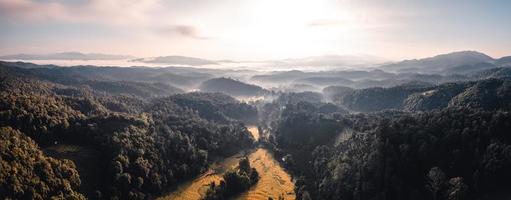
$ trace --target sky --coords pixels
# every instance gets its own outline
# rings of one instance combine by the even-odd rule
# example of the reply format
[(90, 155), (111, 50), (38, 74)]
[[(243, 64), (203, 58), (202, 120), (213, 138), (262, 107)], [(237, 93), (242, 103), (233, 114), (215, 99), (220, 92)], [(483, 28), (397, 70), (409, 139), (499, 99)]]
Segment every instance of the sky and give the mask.
[(365, 0), (0, 0), (0, 55), (24, 53), (31, 54), (42, 54), (71, 51), (148, 57), (175, 55), (212, 59), (257, 60), (296, 58), (325, 55), (370, 55), (392, 60), (426, 57), (461, 50), (477, 50), (496, 58), (511, 55), (511, 1), (503, 0), (375, 0), (371, 1)]

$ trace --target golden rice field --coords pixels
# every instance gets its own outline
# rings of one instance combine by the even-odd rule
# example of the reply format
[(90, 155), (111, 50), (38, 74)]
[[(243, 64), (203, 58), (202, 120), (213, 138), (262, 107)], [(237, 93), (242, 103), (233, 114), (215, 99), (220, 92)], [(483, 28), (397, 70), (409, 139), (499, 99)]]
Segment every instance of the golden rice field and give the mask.
[(256, 126), (247, 126), (248, 131), (250, 132), (256, 141), (259, 140), (260, 136), (258, 129), (258, 127)]
[(210, 183), (214, 181), (218, 185), (222, 177), (223, 173), (232, 168), (236, 167), (238, 162), (242, 155), (237, 153), (235, 156), (228, 157), (220, 162), (214, 163), (207, 171), (196, 178), (190, 181), (184, 183), (179, 186), (176, 190), (169, 194), (165, 196), (157, 199), (160, 200), (199, 200), (205, 193), (208, 188)]
[[(259, 182), (247, 191), (234, 198), (238, 200), (267, 200), (269, 196), (275, 199), (282, 197), (287, 200), (295, 200), (294, 185), (290, 176), (279, 164), (274, 158), (271, 152), (263, 148), (259, 148), (249, 154), (249, 159), (252, 167), (256, 168), (260, 176)], [(191, 181), (182, 184), (173, 192), (163, 197), (158, 200), (198, 200), (202, 197), (212, 181), (219, 183), (224, 172), (237, 166), (238, 161), (242, 157), (241, 153), (235, 155), (213, 164), (208, 171)], [(259, 137), (259, 133), (256, 126), (249, 126), (248, 129), (257, 140)]]
[(287, 200), (295, 200), (294, 185), (291, 179), (290, 175), (285, 171), (273, 157), (273, 155), (267, 149), (259, 148), (254, 152), (249, 155), (249, 159), (252, 167), (255, 167), (258, 172), (260, 176), (258, 183), (246, 192), (234, 199), (243, 200), (267, 200), (269, 196), (275, 199), (279, 199), (279, 196)]

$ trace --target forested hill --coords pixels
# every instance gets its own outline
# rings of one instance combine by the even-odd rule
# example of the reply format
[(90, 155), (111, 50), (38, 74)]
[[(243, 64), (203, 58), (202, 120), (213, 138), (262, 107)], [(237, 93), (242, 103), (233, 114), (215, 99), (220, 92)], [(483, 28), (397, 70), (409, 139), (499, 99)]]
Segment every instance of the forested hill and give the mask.
[[(374, 199), (379, 200), (388, 199), (405, 200), (409, 199), (428, 200), (470, 200), (507, 199), (511, 198), (509, 179), (511, 175), (508, 169), (511, 165), (511, 137), (508, 133), (511, 126), (511, 96), (510, 83), (508, 77), (500, 78), (490, 77), (482, 80), (435, 85), (416, 82), (389, 88), (371, 88), (359, 90), (341, 86), (324, 88), (323, 95), (333, 103), (325, 103), (317, 93), (285, 93), (271, 103), (263, 104), (260, 114), (264, 126), (270, 130), (270, 136), (266, 144), (282, 162), (286, 169), (290, 171), (295, 179), (297, 199)], [(498, 69), (487, 73), (492, 74), (503, 69)], [(350, 109), (350, 114), (344, 108)]]
[[(194, 93), (148, 100), (140, 98), (135, 95), (114, 95), (89, 87), (54, 83), (29, 76), (14, 76), (2, 73), (0, 97), (0, 118), (1, 144), (0, 196), (4, 198), (23, 199), (47, 199), (51, 198), (74, 199), (86, 197), (90, 199), (150, 199), (180, 182), (205, 170), (213, 158), (227, 156), (252, 145), (253, 139), (240, 120), (250, 119), (257, 115), (254, 108), (223, 95)], [(92, 158), (94, 163), (83, 163), (84, 157)], [(41, 151), (50, 153), (58, 158), (50, 158)], [(210, 116), (211, 112), (221, 114)]]
[(336, 103), (354, 111), (365, 112), (371, 112), (391, 109), (411, 111), (424, 111), (452, 107), (461, 107), (480, 108), (489, 110), (502, 109), (511, 110), (511, 82), (508, 78), (502, 79), (491, 78), (475, 81), (447, 83), (438, 85), (422, 84), (410, 84), (387, 88), (379, 87), (355, 90), (348, 88), (334, 90), (332, 87), (324, 92)]
[(287, 169), (291, 171), (296, 179), (297, 199), (414, 199), (423, 200), (481, 199), (507, 199), (511, 197), (509, 179), (511, 175), (508, 169), (511, 165), (511, 137), (508, 133), (510, 128), (511, 113), (502, 110), (490, 111), (467, 107), (455, 107), (420, 113), (411, 113), (391, 111), (377, 113), (344, 115), (337, 113), (325, 114), (314, 108), (299, 104), (289, 105), (284, 109), (270, 141), (274, 151), (282, 158)]
[(245, 103), (240, 103), (232, 97), (221, 93), (208, 93), (192, 92), (192, 93), (172, 95), (170, 98), (171, 101), (182, 107), (190, 108), (198, 111), (198, 115), (203, 118), (212, 121), (219, 123), (223, 123), (228, 122), (234, 120), (232, 119), (240, 120), (247, 123), (257, 123), (257, 112), (256, 108)]
[(125, 68), (117, 67), (73, 66), (75, 67), (47, 67), (31, 64), (38, 67), (30, 68), (18, 68), (19, 63), (0, 62), (0, 77), (22, 77), (46, 81), (70, 86), (83, 87), (89, 87), (94, 90), (103, 92), (114, 95), (121, 94), (133, 95), (144, 98), (148, 98), (171, 95), (184, 92), (182, 88), (190, 88), (211, 76), (207, 74), (198, 74), (188, 73), (176, 74), (170, 73), (169, 69), (163, 68), (154, 68), (132, 67)]
[[(359, 89), (343, 86), (326, 86), (322, 92), (314, 91), (289, 92), (277, 89), (272, 91), (231, 79), (204, 79), (204, 74), (186, 69), (150, 69), (146, 72), (137, 67), (121, 70), (117, 68), (34, 66), (20, 67), (0, 63), (0, 197), (10, 199), (153, 199), (163, 193), (175, 190), (178, 185), (206, 171), (213, 162), (254, 147), (256, 141), (246, 128), (247, 124), (257, 124), (261, 135), (257, 145), (273, 152), (275, 158), (292, 174), (298, 200), (318, 199), (431, 200), (481, 200), (510, 198), (511, 137), (508, 133), (511, 128), (511, 85), (508, 68), (494, 68), (474, 73), (471, 80), (437, 84), (418, 80), (391, 87), (376, 87)], [(160, 76), (167, 77), (167, 72), (197, 78), (192, 85), (217, 88), (214, 93), (194, 92), (185, 93)], [(245, 180), (244, 189), (256, 182), (255, 175), (265, 173), (245, 170), (240, 175), (254, 177)], [(211, 198), (224, 198), (221, 193), (226, 189), (220, 184), (209, 187)], [(264, 96), (245, 104), (228, 95)], [(134, 75), (143, 79), (125, 80)], [(305, 73), (292, 72), (298, 77)]]
[(258, 86), (249, 84), (236, 80), (229, 78), (214, 78), (216, 79), (211, 79), (204, 82), (200, 86), (200, 90), (206, 92), (220, 92), (231, 95), (236, 96), (256, 96), (263, 95), (268, 92), (262, 88)]

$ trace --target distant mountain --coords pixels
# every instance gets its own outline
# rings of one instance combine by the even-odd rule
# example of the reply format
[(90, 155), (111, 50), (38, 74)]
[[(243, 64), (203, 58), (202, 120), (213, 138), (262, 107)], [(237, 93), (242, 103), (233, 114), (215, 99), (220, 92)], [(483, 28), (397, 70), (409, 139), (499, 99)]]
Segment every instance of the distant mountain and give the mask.
[(198, 76), (189, 76), (176, 74), (169, 72), (165, 72), (160, 74), (156, 74), (153, 76), (147, 77), (147, 78), (157, 82), (160, 82), (169, 83), (173, 85), (185, 87), (191, 88), (189, 87), (194, 87), (200, 83), (200, 81), (206, 80), (206, 79), (210, 78), (210, 75)]
[(314, 56), (301, 58), (297, 58), (277, 60), (269, 61), (269, 63), (279, 66), (298, 66), (321, 67), (327, 66), (336, 67), (348, 67), (371, 66), (387, 62), (387, 60), (379, 57), (368, 55), (324, 55), (322, 56)]
[(385, 88), (378, 87), (356, 90), (343, 96), (340, 99), (340, 104), (351, 110), (355, 111), (366, 112), (372, 112), (384, 110), (389, 109), (402, 109), (402, 102), (410, 95), (419, 92), (423, 92), (429, 90), (428, 87), (419, 86), (417, 87), (411, 87), (406, 85), (396, 86), (397, 87)]
[(321, 91), (321, 88), (313, 85), (300, 83), (294, 83), (290, 84), (286, 84), (280, 85), (276, 87), (270, 87), (267, 89), (276, 92), (283, 92), (287, 93), (292, 92), (303, 92), (310, 91), (314, 92)]
[(381, 70), (382, 69), (386, 71), (399, 72), (434, 73), (438, 73), (447, 72), (456, 73), (456, 68), (461, 68), (462, 69), (467, 67), (459, 67), (462, 66), (467, 66), (471, 68), (475, 68), (486, 69), (491, 67), (495, 60), (491, 57), (485, 54), (479, 52), (473, 51), (461, 51), (451, 53), (438, 55), (430, 58), (407, 60), (396, 63), (381, 66)]
[[(206, 73), (196, 73), (194, 68), (187, 71), (185, 69), (163, 68), (137, 67), (107, 67), (85, 66), (60, 67), (56, 66), (36, 65), (31, 63), (9, 62), (0, 62), (0, 66), (8, 67), (8, 70), (20, 71), (16, 73), (24, 76), (29, 75), (35, 76), (42, 79), (64, 84), (69, 84), (74, 82), (93, 81), (122, 81), (135, 82), (158, 83), (164, 83), (168, 85), (174, 85), (179, 87), (188, 89), (193, 88), (200, 84), (203, 81), (211, 78), (211, 75)], [(21, 68), (27, 69), (24, 71), (20, 72)]]
[[(0, 78), (11, 77), (21, 77), (42, 80), (60, 84), (76, 86), (86, 86), (96, 91), (105, 92), (116, 95), (123, 94), (134, 95), (143, 98), (147, 98), (172, 95), (178, 93), (183, 93), (183, 90), (172, 85), (178, 85), (188, 88), (207, 78), (199, 77), (188, 77), (167, 73), (165, 68), (115, 67), (101, 67), (83, 66), (43, 68), (45, 67), (23, 68), (17, 67), (19, 63), (12, 65), (8, 62), (2, 62), (0, 65)], [(154, 79), (155, 76), (159, 76), (159, 79)]]
[(250, 78), (250, 80), (260, 85), (270, 88), (274, 87), (275, 85), (304, 84), (311, 85), (317, 87), (324, 87), (333, 85), (338, 86), (343, 86), (358, 89), (376, 87), (393, 87), (413, 81), (425, 82), (436, 85), (448, 82), (466, 81), (471, 79), (470, 75), (481, 70), (468, 68), (464, 69), (459, 69), (464, 71), (463, 76), (457, 73), (427, 74), (415, 72), (399, 73), (391, 73), (378, 69), (363, 71), (365, 70), (346, 70), (342, 71), (338, 70), (330, 71), (306, 72), (297, 70), (280, 72), (269, 72), (265, 74), (255, 75)]
[[(180, 93), (185, 93), (182, 89), (163, 83), (156, 82), (154, 83), (141, 82), (127, 81), (107, 81), (85, 80), (81, 78), (77, 77), (73, 78), (73, 77), (57, 79), (57, 78), (46, 77), (40, 74), (35, 73), (26, 71), (17, 71), (27, 75), (21, 75), (17, 73), (10, 70), (7, 75), (1, 78), (10, 77), (17, 77), (34, 78), (36, 79), (78, 87), (84, 87), (92, 89), (94, 91), (116, 95), (130, 95), (137, 96), (141, 98), (146, 99), (156, 97), (167, 96)], [(4, 69), (0, 69), (0, 73), (1, 71), (3, 74)]]
[(161, 83), (146, 83), (140, 82), (118, 81), (114, 82), (102, 81), (88, 81), (79, 83), (82, 85), (86, 85), (97, 91), (105, 92), (109, 94), (116, 95), (126, 94), (127, 95), (133, 95), (138, 96), (144, 98), (167, 96), (175, 94), (184, 93), (184, 91), (176, 87), (169, 85)]
[(431, 87), (430, 90), (413, 94), (406, 98), (403, 102), (403, 109), (407, 111), (426, 111), (435, 109), (439, 109), (447, 107), (451, 99), (465, 90), (465, 89), (471, 85), (460, 83), (446, 83), (448, 84), (443, 84), (436, 87)]
[(228, 94), (234, 96), (255, 96), (264, 94), (265, 90), (258, 86), (249, 84), (236, 80), (229, 78), (215, 78), (203, 82), (200, 86), (200, 90), (204, 92), (218, 92)]
[(311, 77), (307, 78), (301, 79), (295, 81), (295, 82), (300, 83), (310, 84), (315, 85), (321, 86), (336, 85), (350, 85), (354, 83), (354, 81), (345, 78), (339, 77)]
[(496, 78), (507, 79), (511, 79), (511, 67), (500, 67), (498, 68), (494, 68), (477, 72), (470, 75), (475, 79), (483, 79)]
[(0, 61), (0, 65), (8, 65), (12, 67), (25, 68), (25, 69), (38, 68), (52, 68), (57, 67), (59, 66), (53, 65), (39, 65), (31, 63), (23, 62), (10, 62)]
[(507, 56), (496, 60), (496, 64), (500, 66), (501, 66), (505, 67), (503, 66), (511, 67), (511, 56)]
[(306, 102), (314, 104), (320, 104), (323, 100), (324, 98), (322, 94), (317, 92), (313, 92), (307, 91), (308, 92), (303, 92), (293, 93), (295, 92), (281, 94), (275, 101), (276, 102), (281, 105), (293, 104), (294, 105), (298, 104), (302, 102)]
[(391, 109), (410, 111), (430, 111), (434, 109), (453, 108), (451, 107), (489, 110), (504, 109), (506, 110), (511, 109), (511, 81), (506, 79), (500, 79), (491, 78), (481, 80), (465, 82), (446, 83), (438, 85), (432, 85), (425, 83), (410, 83), (388, 88), (383, 88), (379, 87), (355, 90), (351, 91), (347, 88), (329, 88), (330, 92), (335, 94), (339, 89), (341, 94), (337, 98), (333, 98), (334, 102), (354, 111), (365, 112), (373, 112)]
[(156, 64), (177, 65), (201, 66), (203, 65), (218, 64), (217, 62), (199, 58), (180, 56), (160, 56), (162, 57), (144, 58), (133, 59), (130, 61), (135, 62), (147, 63)]
[(403, 103), (404, 110), (411, 111), (428, 111), (434, 109), (440, 109), (448, 107), (454, 107), (471, 108), (487, 110), (504, 109), (509, 110), (511, 107), (511, 94), (511, 81), (500, 79), (487, 79), (474, 82), (456, 83), (443, 84), (422, 93), (417, 93), (409, 96)]
[(5, 60), (117, 60), (132, 59), (132, 56), (124, 55), (113, 55), (109, 54), (91, 53), (86, 54), (78, 52), (61, 52), (63, 53), (41, 54), (19, 54), (0, 56), (0, 59)]
[(381, 80), (375, 79), (366, 79), (360, 80), (354, 83), (351, 87), (359, 89), (367, 88), (380, 87), (384, 87), (384, 88), (397, 86), (398, 85), (403, 84), (410, 81), (409, 79), (401, 79), (391, 78), (389, 79), (385, 79)]
[(369, 67), (377, 66), (389, 61), (379, 57), (368, 55), (330, 55), (314, 56), (299, 58), (294, 58), (270, 60), (262, 60), (244, 61), (220, 59), (221, 60), (210, 60), (201, 58), (173, 55), (165, 56), (132, 59), (131, 62), (136, 62), (156, 64), (179, 65), (197, 66), (210, 65), (215, 65), (223, 63), (236, 63), (240, 64), (245, 63), (250, 63), (252, 64), (257, 63), (258, 67), (276, 71), (287, 70), (291, 68), (303, 68), (315, 70), (320, 69), (339, 69)]
[(507, 110), (511, 109), (511, 81), (499, 79), (488, 79), (486, 80), (478, 81), (468, 88), (450, 100), (448, 106), (451, 107), (477, 108), (487, 110), (494, 110), (503, 109)]
[(340, 101), (344, 96), (349, 94), (353, 92), (354, 90), (353, 88), (342, 86), (329, 86), (327, 87), (326, 87), (322, 90), (323, 94), (328, 100), (335, 101)]
[(251, 77), (251, 81), (266, 82), (278, 83), (289, 82), (297, 79), (306, 77), (307, 73), (297, 70), (293, 70), (291, 71), (275, 72), (271, 72), (267, 74), (261, 75), (256, 75)]
[(496, 66), (495, 64), (487, 62), (483, 62), (481, 63), (471, 64), (455, 66), (455, 67), (448, 68), (442, 71), (445, 72), (447, 74), (468, 74), (484, 70), (495, 68)]
[(367, 71), (359, 70), (346, 70), (342, 71), (336, 70), (325, 71), (311, 72), (306, 72), (297, 70), (278, 72), (270, 72), (266, 74), (252, 76), (250, 80), (263, 84), (272, 83), (278, 84), (285, 83), (293, 82), (297, 83), (314, 84), (320, 85), (322, 86), (339, 84), (344, 85), (349, 85), (354, 81), (366, 79), (375, 79), (379, 80), (383, 79), (392, 78), (396, 75), (378, 69), (374, 70)]

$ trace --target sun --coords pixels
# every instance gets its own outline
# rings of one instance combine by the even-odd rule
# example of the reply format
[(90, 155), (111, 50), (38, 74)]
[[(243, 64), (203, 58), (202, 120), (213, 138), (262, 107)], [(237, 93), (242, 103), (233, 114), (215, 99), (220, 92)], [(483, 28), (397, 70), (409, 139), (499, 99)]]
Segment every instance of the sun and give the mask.
[[(352, 13), (347, 9), (340, 8), (336, 1), (326, 0), (313, 1), (295, 0), (281, 0), (277, 1), (267, 0), (250, 1), (246, 14), (243, 12), (244, 23), (230, 31), (226, 37), (233, 41), (233, 43), (242, 46), (239, 48), (250, 48), (254, 50), (261, 49), (266, 54), (271, 54), (271, 57), (283, 57), (307, 55), (315, 55), (328, 53), (346, 49), (353, 49), (353, 39), (359, 35), (354, 28)], [(340, 43), (338, 45), (332, 44), (332, 41)]]

